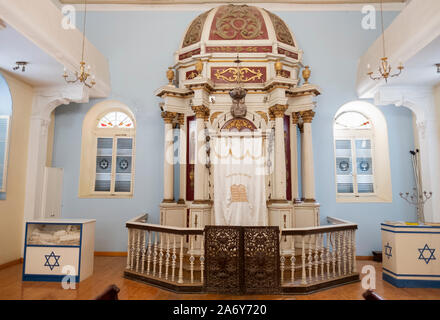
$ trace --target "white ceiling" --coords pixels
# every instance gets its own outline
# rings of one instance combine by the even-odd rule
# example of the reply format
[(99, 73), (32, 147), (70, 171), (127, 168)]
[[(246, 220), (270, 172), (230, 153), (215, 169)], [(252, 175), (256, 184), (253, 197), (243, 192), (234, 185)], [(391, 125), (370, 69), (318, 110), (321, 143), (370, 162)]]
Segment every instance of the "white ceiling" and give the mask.
[(434, 64), (440, 63), (440, 37), (438, 37), (409, 60), (405, 64), (405, 68), (401, 76), (397, 78), (393, 78), (390, 82), (391, 85), (407, 85), (430, 86), (434, 86), (440, 83), (440, 73), (437, 73), (437, 68)]
[[(62, 76), (64, 67), (53, 58), (43, 51), (37, 46), (7, 24), (5, 28), (0, 30), (0, 42), (5, 49), (0, 50), (0, 69), (14, 74), (16, 77), (32, 86), (37, 87), (55, 86), (65, 84), (65, 82)], [(20, 70), (14, 71), (12, 69), (17, 61), (25, 61), (30, 62), (24, 73)]]

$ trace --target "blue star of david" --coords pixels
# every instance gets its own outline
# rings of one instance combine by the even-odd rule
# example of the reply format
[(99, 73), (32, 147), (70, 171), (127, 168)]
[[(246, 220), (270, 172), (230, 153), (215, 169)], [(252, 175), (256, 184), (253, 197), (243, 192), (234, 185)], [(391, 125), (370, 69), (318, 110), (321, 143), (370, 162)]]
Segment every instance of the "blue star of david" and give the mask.
[[(428, 245), (426, 243), (424, 247), (425, 248), (420, 249), (420, 248), (418, 249), (420, 253), (419, 260), (424, 260), (426, 264), (430, 264), (428, 263), (432, 260), (436, 260), (436, 259), (434, 255), (435, 249), (430, 249)], [(429, 257), (426, 257), (425, 255), (425, 251), (428, 251), (429, 253)]]
[(390, 257), (392, 257), (392, 248), (387, 241), (387, 245), (385, 247), (385, 254), (389, 260)]
[[(46, 261), (44, 265), (49, 267), (51, 271), (55, 268), (53, 267), (58, 267), (60, 266), (58, 261), (60, 257), (60, 255), (54, 255), (56, 254), (52, 251), (50, 255), (45, 255)], [(49, 262), (51, 261), (55, 261), (53, 263)]]

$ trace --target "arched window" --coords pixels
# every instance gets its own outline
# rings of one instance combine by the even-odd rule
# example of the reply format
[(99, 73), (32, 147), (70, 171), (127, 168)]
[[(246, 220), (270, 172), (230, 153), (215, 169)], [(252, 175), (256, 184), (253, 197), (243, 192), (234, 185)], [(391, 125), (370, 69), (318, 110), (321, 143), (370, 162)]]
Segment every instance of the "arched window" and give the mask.
[(0, 75), (0, 200), (4, 200), (6, 196), (7, 177), (9, 141), (9, 135), (12, 112), (12, 99), (8, 85), (5, 79)]
[(336, 188), (337, 200), (343, 202), (363, 201), (380, 202), (386, 202), (391, 201), (391, 189), (388, 148), (388, 141), (386, 123), (382, 113), (374, 106), (365, 102), (356, 101), (343, 106), (337, 113), (334, 120), (334, 136), (335, 158)]
[(104, 197), (108, 196), (115, 197), (131, 197), (133, 192), (135, 145), (135, 124), (134, 117), (129, 108), (116, 101), (105, 101), (93, 107), (86, 116), (83, 126), (83, 138), (81, 172), (80, 191), (80, 196), (85, 197)]

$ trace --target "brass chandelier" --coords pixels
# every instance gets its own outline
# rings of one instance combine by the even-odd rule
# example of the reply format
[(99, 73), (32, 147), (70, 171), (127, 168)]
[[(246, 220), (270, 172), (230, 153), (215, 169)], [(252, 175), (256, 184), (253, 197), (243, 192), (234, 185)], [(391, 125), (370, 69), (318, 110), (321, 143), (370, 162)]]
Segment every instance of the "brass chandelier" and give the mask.
[[(74, 79), (69, 79), (66, 68), (64, 68), (64, 72), (63, 77), (67, 83), (71, 84), (75, 83), (79, 81), (89, 88), (93, 88), (96, 83), (95, 76), (90, 74), (91, 68), (89, 64), (86, 69), (86, 64), (84, 60), (85, 44), (86, 27), (87, 13), (87, 0), (84, 0), (84, 7), (85, 11), (84, 18), (83, 32), (82, 51), (82, 56), (80, 64), (80, 68), (79, 72), (75, 70), (75, 75)], [(90, 84), (88, 81), (90, 77), (91, 79)]]
[(369, 72), (367, 74), (371, 79), (377, 81), (383, 79), (384, 79), (387, 83), (389, 78), (395, 77), (399, 76), (404, 68), (404, 67), (401, 62), (398, 67), (397, 66), (398, 72), (392, 74), (392, 67), (389, 63), (388, 61), (388, 57), (386, 56), (385, 41), (385, 34), (383, 18), (383, 0), (381, 0), (381, 21), (382, 27), (383, 49), (383, 58), (381, 58), (381, 63), (380, 63), (378, 71), (379, 71), (379, 75), (373, 75), (373, 73), (370, 69), (370, 65), (368, 65)]

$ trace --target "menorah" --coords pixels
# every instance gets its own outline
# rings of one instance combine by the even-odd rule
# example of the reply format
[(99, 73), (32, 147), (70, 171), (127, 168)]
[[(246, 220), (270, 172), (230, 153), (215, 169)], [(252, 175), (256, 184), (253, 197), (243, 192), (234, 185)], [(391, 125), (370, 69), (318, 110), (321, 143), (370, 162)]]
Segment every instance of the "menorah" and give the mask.
[(417, 188), (413, 188), (413, 192), (411, 195), (409, 192), (403, 193), (402, 192), (399, 194), (401, 198), (408, 202), (411, 205), (416, 206), (417, 210), (418, 221), (424, 223), (424, 211), (423, 209), (425, 204), (428, 200), (432, 198), (432, 192), (430, 192), (424, 191), (423, 193), (419, 194), (418, 195)]
[(400, 197), (406, 201), (411, 205), (415, 206), (417, 209), (418, 223), (425, 223), (424, 212), (424, 206), (427, 201), (432, 198), (432, 192), (423, 191), (421, 175), (421, 170), (419, 160), (419, 156), (420, 152), (418, 148), (415, 150), (410, 152), (412, 163), (416, 187), (413, 189), (413, 193), (411, 194), (408, 192), (404, 193), (400, 193)]

